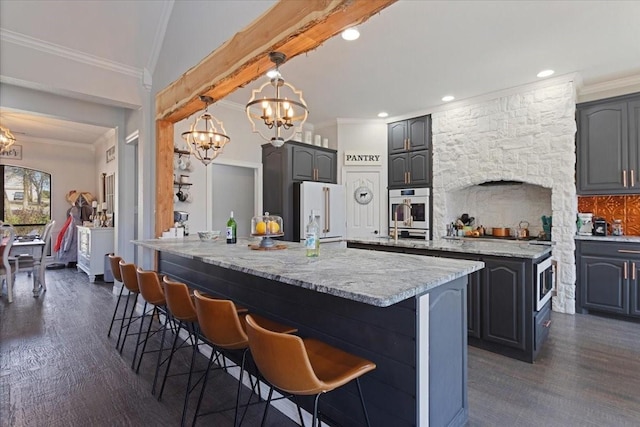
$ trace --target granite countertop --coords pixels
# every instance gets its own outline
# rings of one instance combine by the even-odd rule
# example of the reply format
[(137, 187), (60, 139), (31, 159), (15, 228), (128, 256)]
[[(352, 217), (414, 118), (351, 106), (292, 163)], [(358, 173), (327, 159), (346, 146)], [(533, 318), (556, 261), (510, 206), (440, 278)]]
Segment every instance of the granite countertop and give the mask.
[(603, 241), (611, 242), (626, 243), (636, 243), (636, 244), (640, 243), (640, 236), (625, 236), (627, 235), (619, 236), (608, 235), (606, 236), (582, 235), (576, 235), (575, 240)]
[(192, 259), (197, 259), (206, 263), (305, 288), (372, 305), (384, 307), (427, 292), (441, 285), (484, 268), (483, 262), (371, 251), (346, 248), (346, 243), (322, 243), (319, 258), (308, 258), (301, 243), (285, 242), (287, 249), (266, 251), (249, 249), (248, 245), (256, 240), (239, 239), (236, 245), (227, 244), (224, 239), (213, 242), (202, 242), (197, 237), (190, 236), (183, 239), (159, 239), (132, 241), (135, 245)]
[(485, 255), (515, 258), (525, 258), (534, 260), (544, 256), (552, 252), (552, 246), (548, 244), (537, 244), (515, 241), (482, 240), (464, 239), (440, 239), (431, 241), (414, 239), (400, 239), (396, 242), (393, 238), (383, 237), (371, 238), (349, 239), (350, 242), (384, 246), (388, 246), (439, 251)]

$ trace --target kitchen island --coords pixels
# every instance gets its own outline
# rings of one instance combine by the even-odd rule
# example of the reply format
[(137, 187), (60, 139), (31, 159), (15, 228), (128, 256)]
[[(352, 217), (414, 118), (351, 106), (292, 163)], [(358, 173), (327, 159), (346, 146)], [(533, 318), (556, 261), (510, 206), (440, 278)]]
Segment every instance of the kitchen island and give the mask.
[[(159, 271), (198, 289), (223, 298), (229, 298), (257, 313), (298, 328), (301, 335), (314, 337), (373, 361), (378, 368), (362, 378), (363, 391), (373, 426), (425, 426), (464, 425), (468, 417), (466, 382), (467, 373), (466, 294), (467, 276), (483, 268), (483, 262), (355, 250), (339, 243), (322, 244), (320, 258), (307, 258), (301, 244), (287, 242), (288, 249), (257, 252), (248, 248), (249, 240), (239, 239), (236, 245), (228, 245), (225, 241), (209, 242), (188, 238), (137, 241), (133, 243), (157, 252)], [(364, 425), (355, 386), (349, 385), (323, 396), (322, 411), (340, 425)], [(302, 399), (302, 406), (310, 408), (311, 401)]]
[(484, 270), (470, 274), (468, 282), (467, 307), (468, 341), (471, 345), (524, 361), (533, 362), (541, 350), (548, 335), (551, 322), (551, 298), (555, 289), (555, 266), (550, 256), (552, 247), (549, 243), (464, 238), (431, 240), (378, 238), (352, 239), (347, 242), (349, 247), (369, 250), (484, 261)]

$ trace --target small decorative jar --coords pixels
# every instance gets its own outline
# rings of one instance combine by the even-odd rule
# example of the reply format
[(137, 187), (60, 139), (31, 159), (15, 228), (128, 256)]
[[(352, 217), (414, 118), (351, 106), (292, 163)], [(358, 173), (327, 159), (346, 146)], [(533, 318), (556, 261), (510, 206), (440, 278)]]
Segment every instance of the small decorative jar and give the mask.
[(623, 229), (622, 220), (618, 219), (614, 219), (612, 225), (612, 235), (617, 236), (621, 236), (625, 233), (623, 233)]

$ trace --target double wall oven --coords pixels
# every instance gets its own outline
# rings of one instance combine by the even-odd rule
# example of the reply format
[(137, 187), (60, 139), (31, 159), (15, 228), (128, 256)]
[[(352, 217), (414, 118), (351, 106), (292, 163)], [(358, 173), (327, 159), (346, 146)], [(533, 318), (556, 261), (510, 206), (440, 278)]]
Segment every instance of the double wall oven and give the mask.
[(394, 230), (397, 221), (398, 237), (405, 238), (411, 238), (430, 239), (430, 215), (429, 210), (430, 188), (409, 188), (403, 189), (389, 190), (389, 231)]

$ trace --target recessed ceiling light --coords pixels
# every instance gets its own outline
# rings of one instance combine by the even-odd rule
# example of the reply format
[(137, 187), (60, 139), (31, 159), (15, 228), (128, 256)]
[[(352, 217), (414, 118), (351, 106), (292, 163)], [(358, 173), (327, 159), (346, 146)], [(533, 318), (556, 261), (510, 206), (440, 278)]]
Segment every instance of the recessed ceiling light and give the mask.
[(537, 77), (541, 78), (548, 77), (554, 74), (554, 70), (547, 69), (547, 70), (540, 71), (537, 75)]
[(451, 95), (447, 95), (442, 98), (442, 101), (447, 102), (451, 101), (455, 99), (455, 97)]
[(344, 40), (351, 41), (358, 39), (360, 35), (359, 31), (356, 28), (352, 27), (343, 31), (341, 35)]
[(381, 112), (377, 114), (379, 118), (384, 118), (388, 117), (388, 113), (386, 112)]

